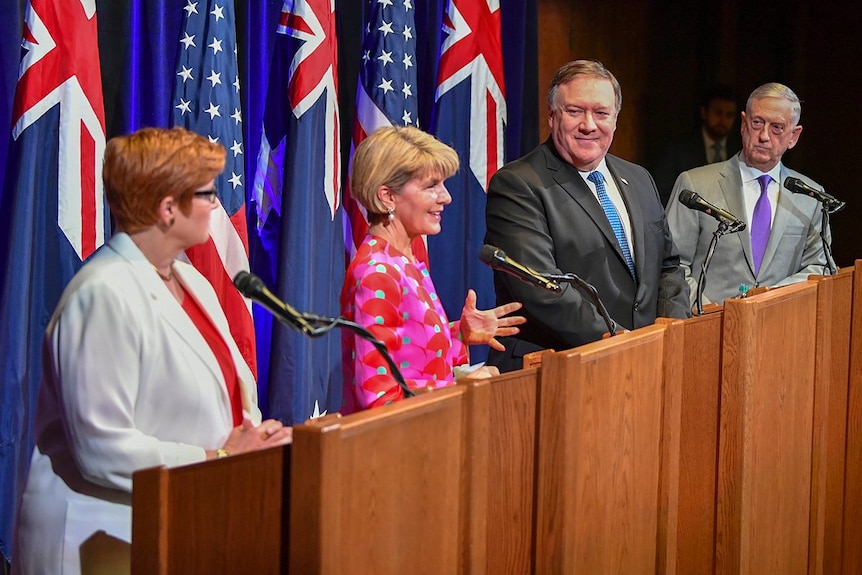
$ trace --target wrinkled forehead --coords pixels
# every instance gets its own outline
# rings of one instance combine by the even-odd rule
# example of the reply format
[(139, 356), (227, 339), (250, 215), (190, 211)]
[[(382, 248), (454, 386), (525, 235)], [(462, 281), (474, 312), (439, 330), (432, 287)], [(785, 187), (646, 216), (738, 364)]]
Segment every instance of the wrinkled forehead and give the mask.
[(794, 117), (794, 109), (795, 103), (785, 98), (771, 96), (753, 100), (750, 104), (747, 113), (752, 119), (759, 118), (771, 122), (776, 123), (780, 122), (788, 125), (795, 124)]
[(556, 102), (557, 106), (574, 105), (582, 107), (603, 107), (614, 108), (616, 97), (613, 85), (607, 78), (587, 75), (579, 75), (566, 82), (559, 85), (556, 95)]

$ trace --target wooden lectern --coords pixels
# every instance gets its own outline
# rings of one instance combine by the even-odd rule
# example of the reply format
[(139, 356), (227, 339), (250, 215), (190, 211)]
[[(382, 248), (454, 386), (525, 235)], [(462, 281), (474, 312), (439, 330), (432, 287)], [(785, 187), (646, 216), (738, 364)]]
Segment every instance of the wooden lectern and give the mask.
[(659, 323), (681, 325), (683, 343), (675, 351), (683, 358), (683, 371), (681, 389), (681, 421), (679, 478), (679, 510), (676, 531), (676, 569), (679, 574), (711, 575), (714, 571), (715, 538), (716, 482), (718, 459), (718, 434), (721, 367), (721, 352), (723, 317), (723, 306), (711, 306), (712, 312), (683, 321), (660, 319)]
[(157, 467), (136, 472), (133, 477), (132, 575), (175, 575), (195, 573), (219, 574), (252, 573), (256, 575), (276, 575), (282, 573), (286, 564), (282, 555), (282, 540), (287, 532), (287, 499), (285, 491), (289, 469), (290, 445), (176, 468)]
[(462, 493), (468, 477), (464, 470), (466, 447), (466, 388), (454, 385), (386, 406), (342, 417), (336, 414), (309, 421), (294, 428), (293, 459), (290, 482), (291, 504), (291, 526), (288, 546), (290, 573), (309, 575), (362, 574), (377, 575), (458, 573), (462, 539)]
[(539, 391), (539, 465), (536, 493), (537, 500), (536, 573), (624, 573), (628, 575), (663, 573), (675, 573), (677, 504), (679, 464), (680, 385), (682, 377), (679, 331), (672, 326), (652, 326), (544, 357), (541, 369)]
[(809, 280), (817, 283), (817, 327), (815, 357), (815, 371), (811, 506), (809, 545), (809, 575), (841, 574), (843, 532), (845, 452), (846, 446), (851, 320), (854, 268), (844, 268), (835, 276), (811, 276)]
[(852, 341), (851, 346), (847, 420), (846, 466), (843, 551), (843, 566), (842, 575), (862, 575), (862, 260), (857, 260), (855, 264), (851, 326)]
[(473, 575), (528, 575), (533, 572), (534, 507), (538, 413), (538, 369), (525, 369), (484, 380), (462, 380), (459, 384), (468, 389), (468, 445), (465, 468), (470, 481), (465, 482), (464, 507), (465, 532), (463, 572)]
[(816, 327), (816, 286), (811, 283), (800, 283), (741, 300), (725, 300), (719, 450), (716, 573), (721, 575), (808, 574), (809, 514), (811, 493)]

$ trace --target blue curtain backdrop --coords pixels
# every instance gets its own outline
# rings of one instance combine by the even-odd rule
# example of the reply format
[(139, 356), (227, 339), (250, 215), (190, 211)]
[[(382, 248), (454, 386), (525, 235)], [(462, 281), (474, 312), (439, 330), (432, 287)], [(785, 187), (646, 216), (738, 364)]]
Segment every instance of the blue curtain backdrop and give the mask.
[[(171, 101), (184, 0), (96, 0), (107, 133), (108, 138), (146, 126), (169, 127), (172, 117)], [(537, 60), (536, 0), (500, 0), (508, 118), (506, 138), (507, 159), (515, 159), (537, 144), (538, 133), (536, 68)], [(246, 172), (252, 179), (258, 152), (269, 70), (283, 0), (235, 0), (236, 24), (240, 73)], [(363, 23), (364, 2), (360, 0), (340, 0), (336, 5), (339, 49), (339, 93), (342, 133), (342, 151), (349, 152)], [(0, 124), (6, 132), (0, 136), (0, 174), (5, 173), (10, 137), (10, 117), (21, 52), (20, 42), (25, 0), (0, 0), (0, 32), (6, 40), (0, 43)], [(416, 19), (419, 110), (421, 128), (430, 129), (445, 0), (416, 1)], [(261, 398), (267, 398), (266, 387), (273, 374), (266, 373), (269, 362), (269, 317), (256, 308), (255, 321), (259, 327), (258, 358)], [(26, 450), (33, 438), (21, 436), (20, 429), (0, 429), (0, 444), (19, 441)], [(253, 265), (265, 256), (250, 225), (250, 253)], [(443, 298), (449, 315), (458, 317), (464, 295)], [(0, 485), (0, 507), (6, 515), (15, 485)], [(5, 526), (0, 533), (0, 552), (8, 557), (9, 534)], [(438, 288), (445, 293), (446, 278), (442, 269), (435, 270), (432, 260), (432, 268)], [(0, 380), (0, 411), (10, 395), (7, 383)], [(0, 276), (0, 288), (14, 282), (16, 278)], [(10, 190), (0, 188), (0, 202), (9, 197)], [(444, 233), (459, 234), (464, 231), (444, 228)], [(347, 157), (343, 161), (346, 179)]]

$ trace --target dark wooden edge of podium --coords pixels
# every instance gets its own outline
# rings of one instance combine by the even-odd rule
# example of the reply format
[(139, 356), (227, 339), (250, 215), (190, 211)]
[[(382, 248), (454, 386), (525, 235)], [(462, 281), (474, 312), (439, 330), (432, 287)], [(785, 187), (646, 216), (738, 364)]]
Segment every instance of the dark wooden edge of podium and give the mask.
[(546, 354), (550, 353), (554, 353), (554, 349), (547, 349), (543, 350), (540, 350), (528, 353), (523, 356), (523, 369), (539, 368)]
[[(132, 528), (132, 573), (160, 575), (167, 573), (168, 548), (167, 544), (170, 525), (168, 521), (168, 469), (163, 466), (143, 470), (133, 473), (134, 488), (132, 494), (132, 511), (133, 515)], [(136, 518), (135, 511), (146, 507), (155, 506), (156, 513), (139, 514)]]

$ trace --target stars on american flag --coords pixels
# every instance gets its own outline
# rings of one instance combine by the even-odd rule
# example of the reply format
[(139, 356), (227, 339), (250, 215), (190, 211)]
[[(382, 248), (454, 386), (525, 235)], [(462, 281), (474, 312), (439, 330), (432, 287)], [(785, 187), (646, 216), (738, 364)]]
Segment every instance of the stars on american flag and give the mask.
[(217, 183), (220, 199), (230, 216), (244, 204), (244, 181), (243, 146), (236, 47), (233, 3), (229, 0), (185, 0), (180, 56), (177, 66), (174, 100), (174, 123), (206, 136), (212, 141), (221, 143), (228, 148), (226, 168)]
[(360, 72), (360, 80), (376, 105), (389, 119), (393, 124), (415, 125), (418, 109), (415, 95), (416, 75), (414, 64), (416, 48), (411, 0), (377, 0), (370, 4), (362, 51), (362, 68)]

